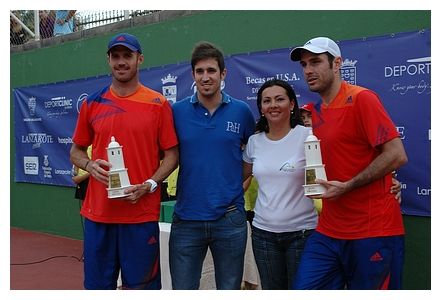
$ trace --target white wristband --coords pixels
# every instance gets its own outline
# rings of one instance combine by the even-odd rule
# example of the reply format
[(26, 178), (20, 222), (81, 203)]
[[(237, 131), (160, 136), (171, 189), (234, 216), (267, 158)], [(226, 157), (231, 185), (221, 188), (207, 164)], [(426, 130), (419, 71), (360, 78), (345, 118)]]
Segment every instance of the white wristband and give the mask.
[(144, 182), (145, 183), (150, 183), (151, 187), (150, 188), (149, 194), (150, 193), (156, 192), (154, 191), (156, 190), (158, 186), (157, 182), (152, 179), (149, 179)]

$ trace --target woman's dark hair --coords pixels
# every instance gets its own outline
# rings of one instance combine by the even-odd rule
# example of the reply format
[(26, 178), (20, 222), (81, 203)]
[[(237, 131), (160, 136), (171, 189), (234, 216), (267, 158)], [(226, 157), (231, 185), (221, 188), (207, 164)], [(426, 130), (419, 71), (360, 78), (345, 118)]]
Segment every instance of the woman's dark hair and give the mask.
[(300, 116), (300, 112), (295, 92), (291, 85), (287, 82), (282, 80), (276, 79), (272, 79), (267, 81), (262, 85), (258, 91), (257, 96), (257, 104), (260, 117), (256, 124), (256, 132), (268, 132), (269, 128), (267, 119), (262, 115), (262, 94), (265, 89), (274, 86), (279, 86), (285, 89), (287, 95), (291, 102), (292, 100), (295, 105), (290, 117), (290, 125), (292, 129), (297, 125), (303, 125), (303, 122)]
[(197, 44), (193, 50), (191, 60), (192, 71), (194, 72), (195, 66), (198, 62), (202, 60), (211, 58), (215, 59), (218, 63), (219, 68), (221, 73), (222, 73), (225, 68), (225, 64), (223, 55), (221, 51), (215, 46), (212, 44), (208, 42), (201, 42)]

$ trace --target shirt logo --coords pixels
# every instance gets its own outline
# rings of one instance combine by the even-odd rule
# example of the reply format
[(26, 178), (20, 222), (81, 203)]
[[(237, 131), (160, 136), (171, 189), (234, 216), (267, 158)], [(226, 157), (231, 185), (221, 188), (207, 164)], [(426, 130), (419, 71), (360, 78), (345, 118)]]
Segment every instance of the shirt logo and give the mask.
[(379, 125), (379, 126), (377, 129), (377, 135), (375, 143), (375, 145), (380, 145), (386, 142), (389, 136), (389, 132), (388, 128), (387, 128), (383, 126)]
[(294, 165), (292, 165), (288, 162), (287, 162), (283, 164), (279, 170), (279, 171), (286, 172), (294, 172), (296, 169)]
[(148, 241), (149, 246), (150, 245), (158, 243), (157, 242), (156, 238), (153, 236), (152, 235)]
[(376, 262), (377, 261), (382, 261), (383, 259), (383, 258), (379, 252), (375, 252), (370, 258), (370, 261)]
[(228, 121), (227, 124), (226, 132), (227, 131), (237, 133), (241, 132), (240, 131), (240, 123), (237, 123)]

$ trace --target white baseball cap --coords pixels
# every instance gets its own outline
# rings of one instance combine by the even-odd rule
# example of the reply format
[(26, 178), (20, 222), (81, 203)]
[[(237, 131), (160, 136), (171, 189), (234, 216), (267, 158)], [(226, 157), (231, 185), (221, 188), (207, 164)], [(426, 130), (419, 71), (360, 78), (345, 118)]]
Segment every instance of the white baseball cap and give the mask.
[(297, 47), (292, 50), (290, 54), (291, 60), (296, 61), (300, 61), (301, 57), (301, 50), (306, 50), (315, 54), (319, 54), (327, 52), (336, 57), (341, 57), (341, 53), (338, 45), (332, 40), (326, 37), (317, 37), (308, 41), (301, 47)]

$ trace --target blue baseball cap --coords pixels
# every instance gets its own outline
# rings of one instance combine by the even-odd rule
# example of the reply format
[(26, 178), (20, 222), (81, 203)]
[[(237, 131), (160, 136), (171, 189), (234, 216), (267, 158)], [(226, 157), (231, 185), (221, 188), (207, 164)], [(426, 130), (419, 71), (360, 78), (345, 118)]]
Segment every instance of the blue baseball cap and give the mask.
[(120, 33), (122, 34), (118, 34), (111, 39), (108, 44), (108, 49), (107, 53), (115, 46), (120, 45), (126, 47), (132, 51), (134, 52), (138, 52), (141, 54), (142, 52), (140, 44), (135, 36), (127, 33)]

